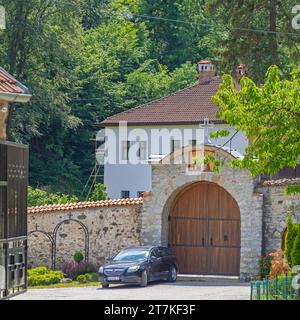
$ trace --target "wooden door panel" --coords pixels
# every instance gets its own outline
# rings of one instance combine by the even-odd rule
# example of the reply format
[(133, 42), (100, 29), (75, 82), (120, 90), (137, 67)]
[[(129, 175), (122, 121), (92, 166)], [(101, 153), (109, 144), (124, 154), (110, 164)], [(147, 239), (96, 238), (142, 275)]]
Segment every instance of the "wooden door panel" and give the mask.
[(209, 223), (209, 237), (210, 245), (213, 246), (239, 247), (240, 245), (240, 222), (238, 219), (237, 221), (231, 220), (210, 220)]
[(240, 253), (240, 213), (238, 205), (231, 195), (222, 188), (213, 183), (200, 182), (185, 189), (175, 201), (170, 213), (169, 230), (169, 242), (171, 249), (177, 258), (181, 272), (186, 273), (234, 275), (239, 275)]
[(225, 275), (229, 275), (238, 276), (240, 271), (240, 248), (228, 248), (214, 247), (210, 247), (208, 250), (209, 259), (210, 265), (209, 269), (211, 274)]
[(172, 247), (172, 253), (176, 256), (178, 260), (179, 270), (180, 273), (191, 274), (201, 274), (201, 273), (205, 274), (209, 273), (209, 268), (208, 253), (207, 255), (208, 248), (194, 247), (179, 246), (177, 247)]
[(182, 245), (203, 246), (207, 245), (208, 227), (208, 220), (185, 219), (171, 218), (170, 225), (170, 237), (169, 241), (170, 245), (178, 245), (176, 244)]

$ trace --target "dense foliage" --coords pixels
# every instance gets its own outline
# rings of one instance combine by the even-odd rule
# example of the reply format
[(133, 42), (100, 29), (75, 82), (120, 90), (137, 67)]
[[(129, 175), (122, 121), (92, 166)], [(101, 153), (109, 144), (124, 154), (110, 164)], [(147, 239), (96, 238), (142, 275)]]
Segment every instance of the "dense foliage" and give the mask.
[(60, 283), (61, 279), (64, 277), (62, 272), (61, 271), (57, 271), (49, 270), (45, 267), (36, 267), (38, 268), (29, 269), (28, 272), (28, 285), (30, 286), (34, 286), (47, 285)]
[[(241, 89), (237, 90), (231, 75), (225, 75), (218, 91), (213, 100), (220, 109), (219, 116), (239, 131), (245, 132), (251, 143), (247, 149), (245, 157), (241, 160), (232, 161), (232, 164), (238, 167), (249, 169), (253, 175), (264, 174), (274, 175), (281, 169), (288, 167), (295, 168), (297, 164), (300, 151), (300, 106), (299, 102), (300, 96), (300, 78), (298, 72), (293, 72), (288, 79), (281, 79), (278, 67), (272, 65), (267, 71), (265, 82), (263, 87), (256, 85), (249, 77), (244, 77), (240, 83)], [(295, 191), (297, 187), (293, 186)]]
[(292, 217), (289, 213), (288, 217), (287, 228), (285, 247), (285, 254), (286, 258), (291, 266), (293, 266), (292, 259), (292, 252), (295, 240), (297, 236), (297, 232), (299, 228), (298, 224), (293, 223), (292, 218)]
[(72, 195), (63, 194), (58, 192), (50, 192), (48, 189), (50, 188), (44, 188), (44, 189), (28, 187), (28, 194), (27, 198), (29, 207), (56, 204), (60, 204), (75, 203), (80, 200), (91, 201), (97, 201), (104, 200), (108, 199), (108, 197), (105, 186), (101, 183), (97, 183), (94, 187), (89, 196), (83, 199), (83, 198)]
[(28, 86), (33, 98), (31, 102), (23, 106), (16, 105), (10, 114), (10, 139), (30, 144), (30, 183), (33, 187), (45, 188), (50, 191), (79, 196), (94, 164), (94, 144), (89, 140), (95, 135), (97, 128), (95, 124), (108, 116), (177, 90), (195, 82), (197, 78), (195, 63), (202, 58), (210, 58), (217, 62), (219, 72), (230, 71), (239, 63), (246, 63), (253, 78), (260, 81), (270, 64), (278, 63), (285, 74), (299, 59), (299, 42), (292, 36), (250, 31), (248, 29), (297, 32), (291, 29), (291, 1), (264, 1), (174, 0), (69, 0), (65, 1), (43, 0), (0, 0), (6, 9), (7, 19), (7, 30), (0, 30), (0, 65)]
[(52, 193), (38, 188), (34, 189), (32, 187), (28, 187), (28, 205), (29, 207), (34, 206), (38, 206), (56, 204), (60, 204), (73, 203), (78, 202), (78, 198), (76, 196), (72, 196), (59, 193)]
[(78, 251), (74, 254), (73, 258), (75, 262), (79, 263), (84, 260), (84, 256), (83, 256), (82, 252)]
[(297, 235), (294, 241), (293, 246), (291, 253), (292, 266), (299, 266), (300, 264), (300, 228), (298, 225), (297, 231)]
[(86, 262), (82, 261), (78, 263), (74, 261), (69, 261), (71, 262), (65, 262), (62, 267), (62, 270), (65, 275), (73, 280), (74, 280), (80, 275), (89, 274), (94, 273), (98, 271), (96, 266), (91, 263)]

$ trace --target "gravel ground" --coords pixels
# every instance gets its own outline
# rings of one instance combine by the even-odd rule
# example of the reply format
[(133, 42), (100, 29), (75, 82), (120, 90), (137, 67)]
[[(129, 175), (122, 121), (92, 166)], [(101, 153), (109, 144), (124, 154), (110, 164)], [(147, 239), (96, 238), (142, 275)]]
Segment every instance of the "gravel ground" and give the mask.
[(200, 281), (198, 280), (188, 281), (184, 280), (173, 283), (162, 282), (149, 284), (145, 289), (137, 286), (130, 286), (114, 285), (107, 289), (103, 289), (99, 287), (65, 288), (55, 289), (33, 289), (29, 290), (24, 294), (15, 297), (11, 300), (249, 300), (250, 296), (250, 287), (249, 283), (241, 282), (237, 280), (227, 279), (208, 279)]

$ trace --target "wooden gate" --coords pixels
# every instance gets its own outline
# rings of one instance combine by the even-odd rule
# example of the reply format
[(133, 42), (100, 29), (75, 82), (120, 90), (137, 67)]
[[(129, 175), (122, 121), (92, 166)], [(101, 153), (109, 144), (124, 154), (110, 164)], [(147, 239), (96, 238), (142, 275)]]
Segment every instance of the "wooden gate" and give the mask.
[(240, 213), (238, 205), (231, 195), (225, 190), (214, 183), (204, 182), (200, 182), (190, 186), (180, 193), (175, 200), (170, 212), (169, 221), (169, 245), (172, 251), (176, 255), (179, 265), (180, 273), (206, 274), (219, 275), (239, 275), (240, 265)]

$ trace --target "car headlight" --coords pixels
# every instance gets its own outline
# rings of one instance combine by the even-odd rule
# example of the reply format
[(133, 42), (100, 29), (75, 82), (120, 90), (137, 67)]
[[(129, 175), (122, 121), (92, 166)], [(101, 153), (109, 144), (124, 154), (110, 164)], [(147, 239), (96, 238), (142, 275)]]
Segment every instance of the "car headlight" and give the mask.
[(133, 267), (129, 267), (127, 271), (130, 272), (135, 272), (139, 270), (140, 268), (140, 266), (131, 266)]
[(101, 266), (99, 269), (99, 273), (102, 274), (103, 274), (104, 270), (105, 269)]

